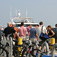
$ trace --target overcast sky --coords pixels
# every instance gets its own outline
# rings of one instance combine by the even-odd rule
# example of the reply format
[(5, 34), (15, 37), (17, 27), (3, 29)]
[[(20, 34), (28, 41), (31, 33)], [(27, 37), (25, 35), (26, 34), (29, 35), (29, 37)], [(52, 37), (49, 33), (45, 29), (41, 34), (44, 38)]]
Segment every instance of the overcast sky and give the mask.
[[(38, 22), (43, 21), (45, 26), (50, 25), (54, 26), (57, 22), (57, 0), (0, 0), (0, 25), (6, 25), (8, 21), (9, 23), (10, 19), (10, 16), (12, 18), (13, 17), (17, 15), (18, 14), (16, 14), (19, 9), (20, 12), (22, 17), (25, 17), (26, 15), (26, 8), (27, 10), (27, 15), (28, 17), (32, 17), (34, 22)], [(10, 13), (11, 11), (11, 15)]]

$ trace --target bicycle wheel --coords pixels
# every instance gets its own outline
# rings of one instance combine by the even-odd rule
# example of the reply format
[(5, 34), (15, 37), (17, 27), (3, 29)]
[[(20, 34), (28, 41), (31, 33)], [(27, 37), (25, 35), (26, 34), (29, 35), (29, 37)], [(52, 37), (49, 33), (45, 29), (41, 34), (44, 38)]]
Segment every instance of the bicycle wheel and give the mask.
[(0, 47), (0, 57), (8, 57), (8, 53), (7, 50), (4, 49), (6, 48)]
[(25, 52), (22, 57), (33, 57), (30, 53), (26, 52)]
[(28, 53), (24, 56), (27, 57), (31, 57), (33, 56), (29, 53)]
[(25, 48), (22, 53), (22, 57), (23, 57), (27, 56), (25, 55), (27, 51), (27, 48)]
[(22, 57), (35, 57), (33, 56), (32, 55), (30, 52), (28, 52), (26, 48), (23, 50)]

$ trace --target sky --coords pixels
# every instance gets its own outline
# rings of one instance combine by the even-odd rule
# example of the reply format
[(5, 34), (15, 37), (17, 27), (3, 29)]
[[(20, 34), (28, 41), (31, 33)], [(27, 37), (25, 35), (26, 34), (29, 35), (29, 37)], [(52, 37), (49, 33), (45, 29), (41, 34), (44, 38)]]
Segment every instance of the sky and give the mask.
[(57, 0), (0, 0), (0, 25), (6, 25), (8, 21), (9, 23), (10, 19), (10, 16), (12, 18), (16, 16), (17, 16), (17, 11), (19, 10), (21, 14), (22, 17), (26, 17), (26, 9), (27, 11), (27, 17), (32, 17), (34, 23), (35, 22), (40, 23), (38, 22), (43, 21), (45, 26), (52, 25), (54, 28), (54, 26), (57, 22)]

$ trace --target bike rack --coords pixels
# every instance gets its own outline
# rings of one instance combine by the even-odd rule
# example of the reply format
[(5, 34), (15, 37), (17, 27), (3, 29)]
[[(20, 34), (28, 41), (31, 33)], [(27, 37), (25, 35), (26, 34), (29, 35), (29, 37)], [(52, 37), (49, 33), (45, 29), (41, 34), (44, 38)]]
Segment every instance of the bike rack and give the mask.
[(9, 57), (12, 57), (13, 53), (12, 55), (13, 52), (13, 48), (12, 50), (13, 46), (13, 44), (12, 46), (13, 41), (11, 37), (10, 36), (9, 47)]
[(44, 46), (46, 46), (46, 51), (47, 51), (46, 55), (49, 55), (49, 47), (47, 42), (44, 42), (42, 46), (42, 48), (41, 52), (44, 52)]
[(57, 43), (53, 45), (55, 46), (52, 47), (52, 53), (51, 57), (57, 57), (54, 53), (55, 49), (56, 47), (57, 49)]
[[(13, 49), (12, 50), (13, 46), (12, 43), (13, 45), (13, 41), (12, 37), (8, 38), (10, 37), (5, 38), (7, 37), (2, 37), (1, 40), (2, 38), (1, 43), (5, 46), (8, 41), (9, 45), (9, 46), (6, 47), (6, 49), (9, 53), (9, 57), (12, 57)], [(4, 52), (4, 54), (5, 54), (5, 53)]]
[(50, 55), (46, 54), (48, 55), (43, 55), (43, 57), (57, 57), (57, 55), (54, 54), (55, 48), (57, 48), (57, 43), (53, 45), (52, 50)]

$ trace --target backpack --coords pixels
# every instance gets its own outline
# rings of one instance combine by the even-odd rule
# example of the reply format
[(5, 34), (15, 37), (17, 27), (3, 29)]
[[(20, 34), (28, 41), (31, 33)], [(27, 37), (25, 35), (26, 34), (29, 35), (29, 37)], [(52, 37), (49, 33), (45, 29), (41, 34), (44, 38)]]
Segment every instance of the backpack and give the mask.
[(55, 32), (54, 38), (57, 38), (57, 28), (53, 28), (54, 34)]
[(40, 39), (45, 41), (45, 40), (49, 39), (49, 36), (45, 33), (43, 33), (43, 27), (42, 25), (41, 32), (41, 33), (39, 37)]

